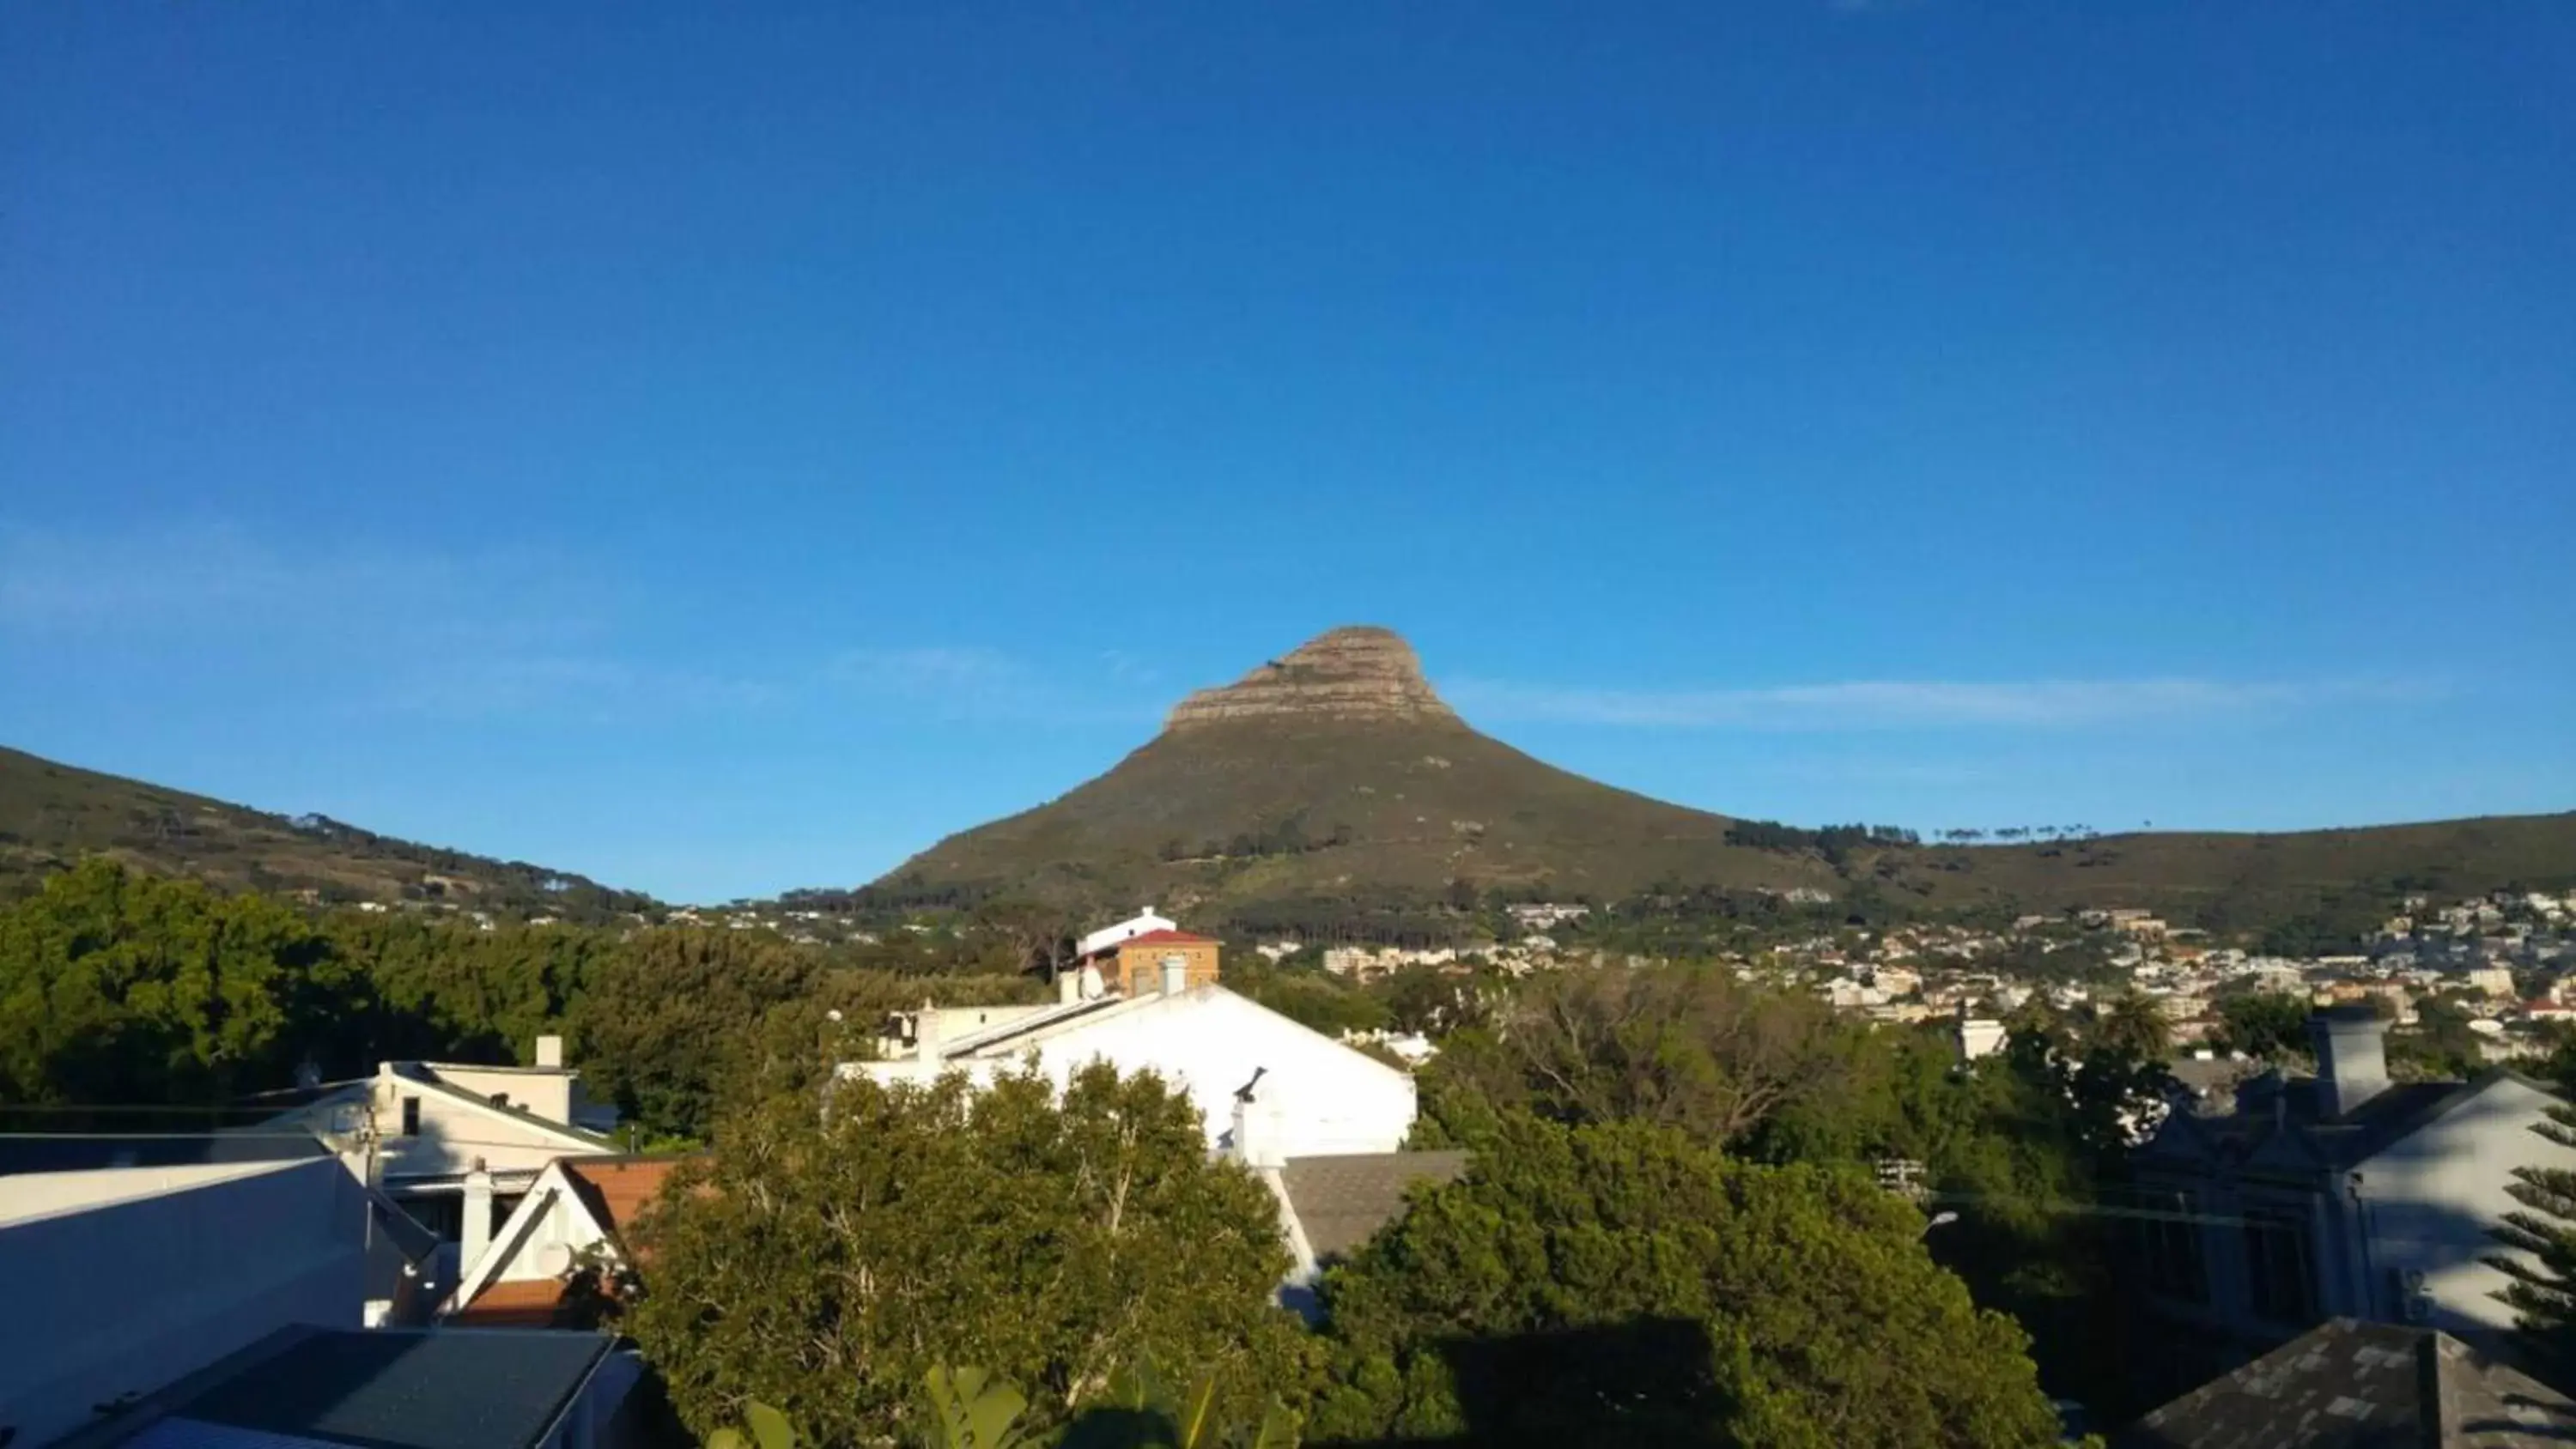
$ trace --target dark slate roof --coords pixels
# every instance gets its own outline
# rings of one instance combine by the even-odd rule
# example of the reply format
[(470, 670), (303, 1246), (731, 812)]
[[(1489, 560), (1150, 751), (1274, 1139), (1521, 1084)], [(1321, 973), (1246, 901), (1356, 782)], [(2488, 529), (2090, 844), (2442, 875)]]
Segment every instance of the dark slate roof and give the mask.
[(1418, 1151), (1410, 1152), (1301, 1157), (1288, 1160), (1281, 1172), (1289, 1203), (1317, 1260), (1348, 1255), (1403, 1210), (1406, 1190), (1417, 1183), (1446, 1184), (1466, 1170), (1469, 1155), (1462, 1151)]
[(441, 1330), (331, 1330), (299, 1328), (282, 1331), (228, 1362), (229, 1371), (181, 1388), (140, 1431), (109, 1441), (135, 1449), (179, 1449), (204, 1443), (243, 1443), (231, 1430), (331, 1445), (360, 1445), (372, 1449), (527, 1449), (545, 1436), (613, 1345), (606, 1335), (560, 1332)]
[(2434, 1330), (2334, 1319), (2263, 1357), (2153, 1411), (2113, 1440), (2118, 1449), (2540, 1449), (2576, 1440), (2576, 1402)]
[[(2224, 1153), (2241, 1161), (2278, 1135), (2293, 1134), (2322, 1167), (2348, 1167), (2359, 1164), (2510, 1073), (2497, 1068), (2467, 1082), (2443, 1081), (2391, 1084), (2350, 1112), (2332, 1118), (2321, 1115), (2317, 1080), (2306, 1077), (2282, 1081), (2267, 1074), (2241, 1083), (2233, 1112), (2192, 1118), (2190, 1127)], [(2173, 1144), (2158, 1144), (2150, 1150), (2161, 1153)]]

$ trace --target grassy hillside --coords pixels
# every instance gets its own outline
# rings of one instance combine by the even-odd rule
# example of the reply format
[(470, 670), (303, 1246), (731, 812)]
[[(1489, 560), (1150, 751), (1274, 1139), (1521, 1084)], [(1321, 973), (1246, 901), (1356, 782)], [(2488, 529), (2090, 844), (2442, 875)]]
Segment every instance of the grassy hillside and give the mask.
[(2249, 937), (2305, 922), (2338, 940), (2377, 922), (2408, 892), (2453, 896), (2510, 887), (2563, 889), (2576, 884), (2576, 813), (2279, 834), (2154, 833), (2021, 845), (1838, 848), (1773, 827), (1728, 840), (1733, 821), (1605, 786), (1537, 761), (1450, 718), (1405, 721), (1276, 715), (1168, 730), (1103, 775), (1048, 804), (945, 839), (878, 882), (880, 899), (961, 902), (1006, 895), (1095, 911), (1158, 902), (1205, 922), (1326, 928), (1437, 919), (1459, 883), (1534, 897), (1622, 898), (1661, 883), (1735, 891), (1819, 887), (1842, 896), (1861, 889), (1930, 911), (2145, 906), (2181, 923)]
[(2576, 812), (2269, 834), (2186, 832), (2125, 834), (2086, 841), (2012, 846), (1936, 847), (1886, 853), (1869, 863), (1893, 869), (1897, 881), (1940, 903), (2008, 903), (2030, 911), (2125, 904), (2152, 908), (2177, 921), (2224, 931), (2258, 930), (2287, 919), (2328, 913), (2347, 919), (2384, 916), (2395, 899), (2416, 891), (2444, 898), (2510, 887), (2563, 890), (2576, 885)]
[(1728, 819), (1619, 790), (1545, 764), (1455, 722), (1270, 719), (1210, 724), (1159, 736), (1108, 772), (1051, 803), (945, 839), (890, 874), (883, 884), (898, 890), (990, 890), (1084, 903), (1158, 902), (1199, 910), (1305, 898), (1437, 898), (1457, 881), (1547, 895), (1613, 896), (1640, 889), (1686, 863), (1702, 877), (1745, 888), (1832, 884), (1833, 872), (1817, 859), (1727, 845)]
[(200, 879), (228, 889), (254, 888), (323, 901), (445, 900), (463, 907), (520, 915), (541, 913), (592, 920), (648, 901), (583, 878), (521, 862), (506, 862), (387, 837), (316, 816), (284, 817), (0, 748), (0, 900), (29, 894), (44, 875), (89, 854), (105, 854), (154, 873)]

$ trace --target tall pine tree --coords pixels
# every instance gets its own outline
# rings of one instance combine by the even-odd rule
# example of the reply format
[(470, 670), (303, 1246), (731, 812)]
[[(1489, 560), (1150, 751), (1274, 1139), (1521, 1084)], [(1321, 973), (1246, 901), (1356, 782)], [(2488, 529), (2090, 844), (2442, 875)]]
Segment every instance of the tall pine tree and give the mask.
[[(2490, 1255), (2486, 1261), (2513, 1280), (2495, 1295), (2517, 1312), (2517, 1328), (2529, 1348), (2562, 1370), (2576, 1369), (2576, 1168), (2528, 1166), (2517, 1168), (2508, 1191), (2523, 1208), (2508, 1214), (2491, 1235), (2512, 1252)], [(2557, 1106), (2533, 1130), (2552, 1143), (2576, 1151), (2576, 1108)]]

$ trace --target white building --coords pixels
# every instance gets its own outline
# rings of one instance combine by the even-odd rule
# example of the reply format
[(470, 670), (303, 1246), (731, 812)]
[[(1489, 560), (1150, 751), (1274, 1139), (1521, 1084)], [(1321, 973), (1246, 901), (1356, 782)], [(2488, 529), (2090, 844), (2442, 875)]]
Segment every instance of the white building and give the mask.
[(587, 1101), (576, 1072), (561, 1065), (561, 1038), (540, 1037), (533, 1067), (413, 1062), (383, 1062), (375, 1075), (302, 1093), (299, 1104), (249, 1130), (262, 1134), (293, 1128), (311, 1132), (337, 1153), (353, 1177), (375, 1186), (452, 1248), (433, 1269), (435, 1286), (441, 1296), (480, 1257), (491, 1236), (549, 1164), (566, 1155), (592, 1156), (613, 1151), (614, 1143), (597, 1128), (614, 1124), (615, 1110)]
[(2513, 972), (2507, 967), (2479, 967), (2462, 973), (2461, 980), (2463, 984), (2492, 998), (2511, 999), (2515, 994)]
[(624, 1234), (638, 1216), (657, 1199), (669, 1177), (684, 1159), (673, 1157), (567, 1157), (552, 1162), (499, 1229), (482, 1257), (466, 1265), (460, 1281), (439, 1311), (443, 1322), (464, 1327), (596, 1326), (592, 1323), (566, 1324), (576, 1277), (588, 1271), (602, 1275), (594, 1290), (613, 1296), (615, 1275), (634, 1266)]
[(1961, 1017), (1956, 1023), (1955, 1032), (1957, 1047), (1961, 1061), (1973, 1061), (2000, 1051), (2008, 1038), (2008, 1030), (2000, 1020)]
[(1081, 1067), (1103, 1060), (1123, 1073), (1152, 1071), (1187, 1095), (1201, 1113), (1212, 1150), (1233, 1147), (1238, 1099), (1244, 1098), (1266, 1158), (1393, 1152), (1407, 1136), (1417, 1111), (1414, 1085), (1409, 1075), (1214, 984), (1134, 996), (1074, 1000), (1029, 1017), (962, 1038), (943, 1039), (933, 1030), (921, 1034), (909, 1060), (843, 1063), (838, 1074), (887, 1082), (928, 1082), (954, 1070), (980, 1085), (1029, 1063), (1061, 1090)]
[(302, 1323), (357, 1330), (363, 1319), (371, 1244), (428, 1252), (429, 1242), (313, 1142), (200, 1135), (160, 1138), (56, 1139), (0, 1143), (0, 1239), (0, 1441), (40, 1446), (94, 1421), (96, 1407), (150, 1393), (280, 1330)]
[(1158, 931), (1176, 931), (1180, 929), (1178, 923), (1156, 913), (1153, 907), (1147, 906), (1136, 916), (1090, 933), (1080, 939), (1075, 955), (1077, 959), (1086, 959), (1103, 950), (1139, 936)]
[(2492, 1296), (2508, 1280), (2485, 1260), (2498, 1249), (2489, 1232), (2516, 1204), (2507, 1191), (2519, 1166), (2576, 1168), (2576, 1153), (2532, 1131), (2558, 1099), (2545, 1086), (2498, 1068), (2467, 1082), (2391, 1083), (2385, 1070), (2382, 1023), (2366, 1005), (2321, 1012), (2310, 1021), (2320, 1076), (2288, 1082), (2270, 1073), (2238, 1088), (2235, 1112), (2211, 1117), (2176, 1111), (2136, 1158), (2141, 1207), (2154, 1210), (2140, 1246), (2153, 1308), (2184, 1336), (2242, 1357), (2287, 1339), (2332, 1315), (2428, 1325), (2477, 1342), (2511, 1326), (2512, 1311)]

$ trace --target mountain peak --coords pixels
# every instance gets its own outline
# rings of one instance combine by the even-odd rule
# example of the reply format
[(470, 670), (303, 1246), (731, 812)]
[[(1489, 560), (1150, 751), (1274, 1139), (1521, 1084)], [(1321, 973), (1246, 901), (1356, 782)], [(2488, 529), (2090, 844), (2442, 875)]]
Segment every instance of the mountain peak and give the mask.
[(1393, 630), (1358, 624), (1330, 629), (1281, 657), (1265, 663), (1232, 685), (1195, 691), (1172, 710), (1165, 730), (1174, 731), (1215, 723), (1260, 718), (1361, 721), (1456, 722), (1457, 718), (1424, 678), (1416, 651)]

